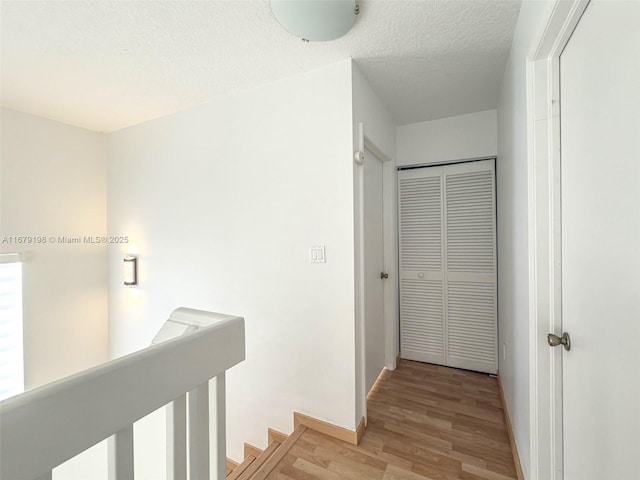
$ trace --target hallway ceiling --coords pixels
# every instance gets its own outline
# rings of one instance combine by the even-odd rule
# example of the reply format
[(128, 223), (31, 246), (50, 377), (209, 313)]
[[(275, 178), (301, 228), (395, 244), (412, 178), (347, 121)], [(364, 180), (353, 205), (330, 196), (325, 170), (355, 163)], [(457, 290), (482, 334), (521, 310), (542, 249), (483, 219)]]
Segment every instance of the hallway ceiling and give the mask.
[(339, 40), (323, 43), (305, 43), (284, 30), (272, 16), (268, 0), (238, 1), (13, 1), (1, 0), (1, 98), (3, 106), (97, 131), (112, 131), (201, 104), (234, 91), (250, 88), (348, 58), (353, 57), (399, 125), (494, 108), (520, 5), (518, 0), (359, 1), (360, 13), (352, 30)]

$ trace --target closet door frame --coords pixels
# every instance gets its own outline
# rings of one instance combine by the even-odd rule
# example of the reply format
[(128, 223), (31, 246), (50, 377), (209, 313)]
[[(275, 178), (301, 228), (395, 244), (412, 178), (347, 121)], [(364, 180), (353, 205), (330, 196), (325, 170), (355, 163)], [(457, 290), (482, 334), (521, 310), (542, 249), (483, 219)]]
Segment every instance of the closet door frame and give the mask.
[[(446, 324), (447, 306), (447, 273), (445, 237), (446, 224), (445, 207), (445, 176), (443, 172), (441, 181), (442, 203), (442, 271), (443, 305), (442, 309), (443, 315), (444, 362), (431, 356), (419, 356), (403, 353), (402, 338), (402, 313), (401, 309), (402, 297), (402, 290), (401, 286), (402, 278), (401, 206), (400, 193), (400, 172), (414, 170), (421, 170), (425, 168), (441, 169), (450, 165), (457, 165), (470, 164), (470, 170), (474, 169), (474, 163), (491, 161), (493, 165), (493, 252), (494, 304), (495, 308), (494, 323), (495, 340), (494, 347), (495, 369), (487, 373), (496, 373), (498, 366), (498, 336), (497, 287), (498, 283), (497, 256), (497, 196), (496, 185), (497, 167), (496, 156), (491, 156), (412, 165), (398, 167), (397, 189), (397, 212), (396, 216), (397, 222), (396, 228), (397, 234), (397, 266), (398, 278), (397, 287), (398, 295), (399, 339), (399, 357), (412, 360), (446, 365), (449, 357), (448, 353)], [(448, 365), (455, 368), (474, 369), (464, 362), (458, 362), (454, 365)]]

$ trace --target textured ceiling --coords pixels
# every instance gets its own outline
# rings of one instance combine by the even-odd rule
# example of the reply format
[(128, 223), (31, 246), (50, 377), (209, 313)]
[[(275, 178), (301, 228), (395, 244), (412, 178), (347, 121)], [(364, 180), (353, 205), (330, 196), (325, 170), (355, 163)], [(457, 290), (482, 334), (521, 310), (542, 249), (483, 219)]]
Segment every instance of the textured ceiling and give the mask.
[(249, 88), (347, 58), (353, 57), (399, 125), (408, 123), (494, 108), (520, 4), (517, 0), (359, 1), (360, 12), (353, 30), (339, 40), (323, 43), (305, 43), (285, 31), (272, 16), (268, 1), (11, 1), (1, 0), (1, 99), (4, 106), (98, 131), (112, 131), (206, 102), (235, 90)]

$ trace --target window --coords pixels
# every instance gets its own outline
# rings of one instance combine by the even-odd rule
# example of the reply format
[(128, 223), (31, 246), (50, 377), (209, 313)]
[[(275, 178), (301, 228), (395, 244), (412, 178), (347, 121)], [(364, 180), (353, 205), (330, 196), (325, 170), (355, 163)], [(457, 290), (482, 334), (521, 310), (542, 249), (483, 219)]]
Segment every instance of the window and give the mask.
[(22, 267), (19, 254), (1, 254), (0, 259), (0, 401), (24, 391), (23, 329), (22, 306)]

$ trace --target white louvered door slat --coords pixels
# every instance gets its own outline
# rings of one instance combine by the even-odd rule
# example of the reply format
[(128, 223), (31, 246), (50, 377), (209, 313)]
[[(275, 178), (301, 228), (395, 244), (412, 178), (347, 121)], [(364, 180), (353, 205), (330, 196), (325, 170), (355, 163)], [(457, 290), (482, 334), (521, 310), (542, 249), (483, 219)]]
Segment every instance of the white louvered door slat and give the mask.
[(497, 372), (497, 325), (494, 160), (401, 171), (399, 175), (400, 244), (401, 352), (403, 358), (429, 362), (490, 373)]
[(413, 170), (401, 172), (399, 176), (400, 239), (401, 341), (403, 358), (434, 363), (444, 363), (446, 356), (445, 348), (444, 309), (443, 295), (444, 289), (442, 171), (439, 167), (426, 171)]

